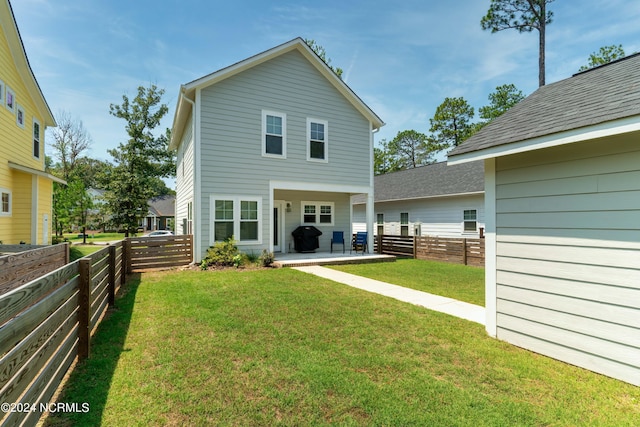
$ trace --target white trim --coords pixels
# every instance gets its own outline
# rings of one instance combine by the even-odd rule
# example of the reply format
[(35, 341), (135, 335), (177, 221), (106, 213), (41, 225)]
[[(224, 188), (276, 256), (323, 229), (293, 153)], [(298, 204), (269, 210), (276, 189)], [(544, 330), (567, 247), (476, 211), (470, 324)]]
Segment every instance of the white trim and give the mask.
[(4, 105), (5, 101), (5, 84), (3, 80), (0, 80), (0, 104)]
[[(263, 200), (261, 196), (241, 195), (217, 194), (210, 195), (210, 221), (209, 246), (216, 244), (215, 235), (215, 204), (216, 200), (225, 200), (233, 202), (233, 236), (235, 241), (238, 246), (247, 245), (258, 245), (262, 244), (262, 237), (263, 217), (262, 204)], [(241, 209), (241, 201), (257, 202), (257, 220), (258, 229), (257, 231), (258, 239), (254, 240), (240, 240)]]
[[(398, 202), (401, 201), (417, 201), (425, 199), (431, 199), (453, 197), (467, 196), (478, 195), (484, 195), (485, 191), (477, 191), (475, 192), (459, 193), (428, 196), (414, 197), (398, 199), (393, 199), (377, 200), (376, 203)], [(354, 204), (359, 205), (366, 204), (362, 201), (358, 201)]]
[[(42, 157), (43, 142), (42, 144), (43, 136), (43, 130), (42, 126), (40, 122), (37, 118), (33, 117), (32, 122), (32, 143), (31, 150), (33, 158), (40, 160), (43, 156)], [(39, 131), (38, 140), (38, 152), (39, 156), (34, 156), (34, 144), (36, 140), (35, 135), (35, 126), (37, 123)]]
[[(262, 125), (261, 138), (262, 156), (271, 158), (286, 159), (287, 157), (287, 126), (286, 113), (284, 113), (266, 110), (262, 110)], [(267, 124), (267, 116), (277, 117), (281, 118), (282, 122), (282, 135), (280, 135), (282, 138), (282, 155), (267, 153), (266, 148)]]
[(497, 232), (496, 227), (496, 190), (495, 159), (486, 159), (484, 162), (485, 176), (485, 306), (486, 320), (485, 327), (488, 334), (493, 337), (497, 337), (497, 259), (496, 236)]
[[(329, 146), (328, 125), (328, 121), (324, 120), (307, 117), (306, 122), (306, 139), (307, 157), (307, 161), (321, 163), (328, 163), (329, 157)], [(320, 124), (324, 126), (324, 145), (324, 158), (320, 159), (311, 157), (311, 123)]]
[(368, 193), (374, 189), (368, 186), (359, 186), (335, 184), (317, 183), (306, 182), (284, 181), (270, 180), (269, 184), (270, 186), (270, 190), (286, 190), (309, 191), (344, 193), (350, 193), (357, 194)]
[(203, 232), (202, 211), (204, 204), (202, 200), (202, 180), (201, 175), (202, 171), (201, 158), (201, 131), (200, 127), (201, 115), (201, 91), (198, 89), (195, 94), (195, 101), (192, 109), (195, 121), (194, 126), (195, 127), (193, 136), (194, 140), (194, 151), (193, 155), (194, 159), (194, 164), (193, 207), (193, 224), (194, 254), (194, 261), (199, 261), (205, 256), (202, 252), (202, 241), (204, 238)]
[(450, 156), (447, 162), (450, 166), (473, 161), (486, 159), (514, 154), (546, 148), (627, 133), (640, 131), (640, 115), (607, 122), (594, 125), (520, 141), (482, 149), (457, 155)]
[(22, 129), (25, 129), (25, 120), (26, 122), (25, 114), (25, 110), (23, 106), (19, 104), (16, 103), (16, 125)]
[[(8, 217), (12, 216), (12, 210), (13, 200), (12, 191), (9, 189), (4, 188), (0, 188), (0, 217)], [(9, 198), (8, 205), (8, 210), (9, 211), (5, 212), (2, 210), (3, 206), (2, 195), (4, 194), (8, 194)]]
[(66, 181), (56, 177), (43, 171), (28, 167), (17, 164), (11, 161), (8, 161), (9, 168), (34, 175), (40, 176), (51, 180), (58, 183), (66, 185), (67, 183)]
[[(10, 87), (5, 85), (6, 94), (5, 97), (5, 105), (8, 110), (12, 113), (15, 114), (16, 106), (16, 97), (15, 93)], [(7, 103), (10, 95), (12, 100), (12, 104), (11, 106)]]

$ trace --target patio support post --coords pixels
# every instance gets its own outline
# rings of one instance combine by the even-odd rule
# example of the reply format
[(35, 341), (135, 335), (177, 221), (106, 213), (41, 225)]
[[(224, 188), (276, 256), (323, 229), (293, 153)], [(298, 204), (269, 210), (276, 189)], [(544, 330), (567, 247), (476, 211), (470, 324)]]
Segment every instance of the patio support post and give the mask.
[(367, 239), (367, 243), (368, 253), (371, 253), (372, 249), (374, 246), (374, 232), (373, 234), (374, 226), (374, 196), (373, 192), (367, 193), (366, 210), (366, 223)]

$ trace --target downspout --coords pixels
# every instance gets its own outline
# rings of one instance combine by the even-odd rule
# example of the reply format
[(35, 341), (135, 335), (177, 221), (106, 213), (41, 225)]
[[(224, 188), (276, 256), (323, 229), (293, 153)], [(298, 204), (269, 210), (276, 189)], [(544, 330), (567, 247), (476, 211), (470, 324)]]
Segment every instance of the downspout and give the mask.
[[(374, 193), (367, 193), (366, 210), (365, 216), (367, 223), (366, 227), (367, 231), (367, 246), (370, 252), (372, 252), (374, 247), (374, 227), (373, 223), (375, 211), (375, 206)], [(374, 134), (378, 132), (379, 128), (375, 129), (371, 129), (370, 144), (370, 188), (374, 190)], [(373, 128), (373, 123), (369, 125)]]
[(196, 262), (200, 246), (200, 228), (195, 226), (199, 225), (200, 210), (200, 205), (199, 200), (196, 196), (196, 190), (199, 173), (198, 156), (196, 155), (200, 152), (196, 149), (196, 128), (195, 124), (196, 116), (196, 109), (195, 102), (186, 97), (184, 85), (181, 85), (180, 94), (181, 99), (189, 103), (192, 107), (192, 116), (191, 125), (193, 144), (193, 178), (192, 195), (193, 207), (192, 212), (193, 230), (192, 228), (193, 235), (192, 262)]

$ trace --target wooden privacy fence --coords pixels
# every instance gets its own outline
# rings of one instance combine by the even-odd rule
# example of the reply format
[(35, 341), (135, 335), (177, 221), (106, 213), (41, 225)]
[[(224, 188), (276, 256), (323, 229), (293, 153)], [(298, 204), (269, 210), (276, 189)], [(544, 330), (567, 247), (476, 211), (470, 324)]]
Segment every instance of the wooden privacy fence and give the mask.
[(427, 236), (402, 236), (378, 235), (376, 238), (376, 245), (375, 252), (382, 254), (387, 254), (399, 256), (404, 256), (421, 259), (435, 260), (483, 267), (485, 263), (485, 240), (474, 238), (451, 238)]
[(74, 359), (82, 360), (89, 356), (90, 337), (108, 306), (114, 303), (116, 290), (125, 282), (123, 243), (119, 242), (91, 255), (66, 265), (0, 296), (0, 403), (13, 405), (0, 412), (0, 424), (5, 425), (36, 425)]
[(154, 268), (173, 267), (186, 265), (192, 262), (193, 246), (193, 235), (179, 235), (177, 236), (147, 237), (133, 238), (125, 239), (125, 250), (127, 262), (127, 272)]
[(0, 252), (18, 252), (18, 253), (0, 256), (0, 295), (31, 281), (69, 263), (69, 243), (51, 246), (39, 247), (35, 249), (22, 245), (0, 245)]

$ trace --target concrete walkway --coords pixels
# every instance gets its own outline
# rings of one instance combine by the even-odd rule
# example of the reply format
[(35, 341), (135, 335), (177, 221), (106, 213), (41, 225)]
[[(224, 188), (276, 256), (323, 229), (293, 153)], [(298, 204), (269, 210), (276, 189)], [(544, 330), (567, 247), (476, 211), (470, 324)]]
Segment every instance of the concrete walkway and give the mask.
[(441, 312), (485, 325), (485, 308), (480, 306), (424, 292), (403, 287), (372, 279), (367, 278), (339, 271), (320, 266), (302, 266), (300, 267), (293, 267), (294, 269), (321, 277), (350, 286), (370, 292), (376, 293), (402, 301), (421, 306), (432, 310)]

